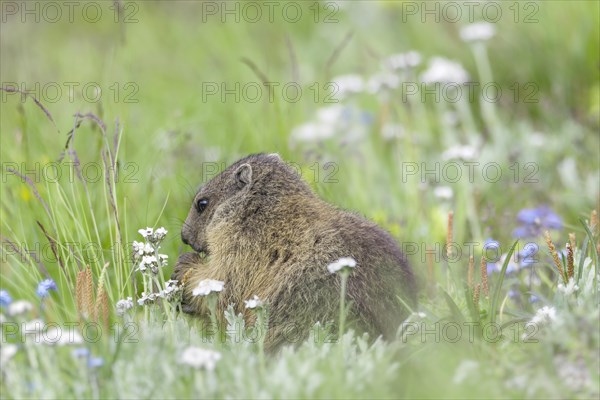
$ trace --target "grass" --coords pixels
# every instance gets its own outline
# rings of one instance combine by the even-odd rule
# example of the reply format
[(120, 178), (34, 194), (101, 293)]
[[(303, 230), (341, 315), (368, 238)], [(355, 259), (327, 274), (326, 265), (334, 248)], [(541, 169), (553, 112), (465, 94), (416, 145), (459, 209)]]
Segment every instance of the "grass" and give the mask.
[[(507, 2), (493, 38), (480, 47), (461, 42), (458, 31), (465, 24), (408, 17), (402, 2), (343, 2), (335, 23), (314, 22), (308, 3), (302, 3), (305, 17), (293, 24), (276, 17), (274, 22), (238, 23), (203, 16), (201, 2), (152, 3), (138, 3), (135, 23), (114, 24), (109, 3), (101, 3), (106, 17), (93, 25), (78, 17), (71, 23), (22, 22), (11, 16), (2, 25), (1, 87), (32, 91), (43, 107), (17, 93), (0, 92), (1, 212), (2, 253), (0, 286), (15, 300), (31, 301), (35, 309), (17, 317), (2, 308), (2, 398), (185, 398), (189, 397), (292, 398), (595, 398), (599, 392), (599, 348), (597, 228), (589, 211), (598, 209), (599, 27), (597, 2), (539, 2), (536, 23), (523, 23), (524, 3), (517, 23)], [(197, 186), (230, 162), (252, 152), (276, 152), (296, 166), (318, 194), (332, 203), (361, 213), (379, 223), (400, 241), (422, 285), (418, 309), (399, 329), (397, 341), (368, 340), (349, 331), (337, 341), (322, 321), (313, 338), (274, 357), (263, 357), (260, 342), (239, 339), (253, 332), (237, 315), (227, 314), (228, 325), (244, 328), (222, 342), (203, 335), (200, 321), (169, 313), (158, 305), (133, 309), (123, 319), (114, 313), (117, 300), (141, 295), (145, 283), (129, 256), (139, 228), (164, 226), (169, 232), (160, 250), (170, 258), (158, 280), (167, 280), (177, 256), (186, 250), (178, 235)], [(366, 78), (378, 72), (385, 57), (412, 49), (421, 53), (424, 62), (402, 79), (413, 84), (436, 55), (459, 61), (475, 82), (496, 82), (504, 91), (499, 102), (487, 102), (478, 88), (470, 101), (421, 101), (422, 89), (408, 97), (401, 86), (384, 97), (363, 92), (342, 101), (343, 114), (329, 104), (326, 85), (339, 75), (356, 74)], [(515, 242), (518, 212), (545, 204), (561, 217), (563, 229), (550, 231), (562, 269), (569, 271), (569, 257), (560, 253), (574, 232), (573, 270), (579, 290), (568, 295), (541, 234)], [(37, 317), (46, 325), (46, 340), (51, 326), (63, 329), (72, 322), (84, 340), (81, 345), (38, 345), (22, 324)], [(324, 109), (337, 116), (338, 129), (332, 138), (318, 142), (294, 143), (293, 129), (317, 118)], [(489, 294), (484, 293), (484, 275), (473, 271), (473, 285), (469, 285), (469, 257), (494, 259), (494, 251), (483, 251), (486, 238), (497, 239), (503, 256), (489, 276)], [(214, 349), (223, 355), (212, 371), (181, 365), (181, 354), (188, 345)], [(473, 178), (461, 158), (447, 158), (445, 153), (459, 145), (477, 150)], [(540, 245), (533, 266), (510, 257), (510, 253), (521, 254), (527, 241)], [(41, 301), (35, 293), (38, 281), (54, 279), (59, 289)], [(303, 94), (296, 103), (281, 89), (290, 82), (299, 84)], [(253, 103), (243, 87), (263, 88), (263, 98)], [(401, 124), (400, 136), (386, 140), (381, 131)], [(455, 257), (444, 258), (446, 241), (459, 244)], [(263, 79), (278, 83), (270, 100)], [(540, 320), (543, 306), (551, 307), (555, 315)], [(89, 265), (92, 282), (77, 279)], [(452, 163), (458, 163), (462, 177), (453, 180)], [(75, 357), (74, 348), (87, 348), (89, 356)], [(440, 188), (451, 188), (451, 197), (435, 195)], [(101, 100), (93, 102), (94, 86), (101, 87)], [(205, 92), (214, 83), (220, 89), (214, 96)], [(222, 99), (222, 85), (235, 91)], [(350, 132), (365, 132), (353, 141)], [(496, 164), (503, 174), (495, 180)], [(76, 83), (72, 98), (67, 87)]]

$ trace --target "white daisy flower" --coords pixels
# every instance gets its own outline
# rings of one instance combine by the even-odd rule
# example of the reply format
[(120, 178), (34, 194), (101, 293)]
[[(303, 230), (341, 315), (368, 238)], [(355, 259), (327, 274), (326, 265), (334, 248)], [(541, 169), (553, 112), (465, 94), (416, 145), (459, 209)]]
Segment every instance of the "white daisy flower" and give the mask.
[(463, 41), (468, 42), (483, 41), (487, 41), (495, 35), (495, 27), (491, 23), (485, 22), (479, 22), (470, 24), (460, 29), (460, 36)]
[(400, 78), (396, 74), (389, 72), (381, 72), (374, 75), (368, 80), (367, 87), (368, 93), (375, 94), (385, 90), (392, 90), (397, 88), (400, 84)]
[(259, 308), (263, 306), (263, 302), (260, 300), (258, 296), (254, 295), (253, 298), (252, 298), (248, 300), (244, 300), (245, 306), (245, 308), (252, 309)]
[(59, 346), (75, 344), (83, 344), (83, 338), (77, 331), (66, 329), (62, 329), (58, 327), (50, 327), (46, 332), (40, 335), (42, 342), (47, 345), (57, 345)]
[(439, 186), (434, 188), (433, 192), (435, 197), (436, 197), (443, 200), (447, 200), (452, 198), (453, 196), (453, 190), (451, 187), (447, 186)]
[(345, 107), (340, 104), (330, 105), (332, 106), (323, 107), (319, 108), (316, 112), (316, 117), (319, 123), (330, 125), (334, 125), (340, 121), (343, 117)]
[(198, 347), (190, 346), (183, 351), (180, 357), (179, 362), (190, 366), (194, 368), (199, 369), (203, 368), (210, 371), (214, 370), (218, 361), (220, 360), (222, 356), (221, 353), (212, 350), (204, 349)]
[(335, 130), (334, 125), (319, 123), (309, 122), (296, 127), (292, 130), (291, 135), (292, 139), (297, 142), (318, 142), (333, 137), (335, 134)]
[(23, 324), (22, 329), (23, 333), (26, 334), (37, 333), (43, 331), (44, 325), (45, 327), (44, 321), (38, 318), (28, 321)]
[(395, 70), (413, 68), (417, 66), (421, 63), (421, 54), (416, 51), (409, 51), (405, 53), (396, 54), (389, 56), (383, 63), (385, 67)]
[(363, 79), (360, 75), (354, 74), (347, 74), (349, 75), (344, 75), (333, 78), (332, 82), (337, 90), (333, 95), (337, 100), (342, 100), (352, 94), (363, 92), (365, 88), (365, 83)]
[(357, 264), (356, 265), (356, 260), (351, 257), (343, 257), (330, 264), (326, 267), (330, 274), (333, 274), (344, 269), (345, 268), (355, 268)]
[(30, 302), (23, 300), (19, 300), (11, 303), (8, 307), (8, 315), (13, 316), (20, 315), (30, 311), (33, 310), (33, 306)]
[(0, 348), (0, 367), (4, 368), (5, 364), (12, 358), (14, 357), (18, 350), (17, 345), (9, 343), (4, 343)]
[(427, 84), (436, 83), (450, 83), (461, 84), (466, 83), (469, 79), (469, 77), (462, 65), (457, 62), (441, 57), (433, 57), (430, 61), (428, 69), (421, 74), (421, 81)]
[(206, 279), (199, 282), (197, 286), (193, 289), (192, 294), (195, 296), (206, 296), (214, 292), (221, 292), (225, 286), (223, 281), (214, 280), (210, 279)]
[(463, 145), (458, 145), (448, 148), (442, 155), (442, 159), (444, 160), (461, 159), (467, 161), (476, 159), (478, 157), (478, 153), (477, 149), (473, 146)]

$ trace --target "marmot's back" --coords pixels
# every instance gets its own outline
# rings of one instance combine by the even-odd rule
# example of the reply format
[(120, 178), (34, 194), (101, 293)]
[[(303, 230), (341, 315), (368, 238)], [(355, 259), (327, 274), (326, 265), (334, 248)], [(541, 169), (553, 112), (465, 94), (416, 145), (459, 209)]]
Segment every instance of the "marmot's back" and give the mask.
[(348, 296), (354, 303), (349, 317), (357, 329), (391, 338), (408, 312), (398, 298), (411, 305), (415, 302), (416, 284), (413, 274), (398, 246), (391, 236), (376, 225), (357, 215), (338, 209), (319, 199), (299, 176), (276, 155), (253, 155), (237, 162), (204, 186), (197, 194), (182, 232), (184, 242), (209, 255), (206, 262), (185, 256), (176, 267), (175, 278), (181, 278), (190, 267), (184, 299), (188, 311), (202, 314), (205, 308), (200, 299), (191, 297), (191, 291), (197, 282), (204, 279), (224, 279), (226, 289), (220, 297), (220, 307), (223, 311), (231, 302), (238, 312), (243, 312), (243, 301), (257, 295), (270, 304), (271, 348), (286, 342), (286, 330), (294, 330), (304, 338), (315, 322), (337, 321), (339, 308), (340, 276), (328, 274), (327, 265), (342, 257), (353, 257), (358, 263), (348, 281)]

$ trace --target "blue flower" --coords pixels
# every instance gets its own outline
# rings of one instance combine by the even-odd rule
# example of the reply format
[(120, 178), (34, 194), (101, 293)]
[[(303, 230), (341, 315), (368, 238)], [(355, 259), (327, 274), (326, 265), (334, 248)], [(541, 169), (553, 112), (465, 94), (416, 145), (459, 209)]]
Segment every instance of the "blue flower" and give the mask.
[(12, 298), (6, 290), (0, 290), (0, 306), (2, 307), (6, 307), (12, 303)]
[(522, 268), (530, 267), (538, 261), (537, 255), (539, 250), (539, 246), (535, 243), (527, 243), (522, 250), (518, 252), (518, 257), (520, 264)]
[(49, 296), (49, 291), (52, 290), (56, 291), (57, 290), (57, 286), (54, 280), (50, 279), (45, 279), (39, 283), (37, 288), (36, 293), (40, 298), (44, 298)]
[(531, 303), (535, 303), (539, 301), (539, 297), (533, 294), (531, 296), (530, 294), (529, 301)]
[(517, 220), (522, 224), (513, 231), (513, 237), (520, 238), (538, 237), (542, 234), (544, 230), (551, 229), (562, 229), (563, 224), (561, 218), (551, 210), (548, 206), (543, 205), (533, 209), (521, 209), (517, 215)]
[(488, 238), (485, 242), (483, 248), (483, 254), (486, 258), (487, 262), (487, 270), (488, 276), (494, 272), (499, 272), (500, 270), (496, 263), (500, 260), (500, 245), (498, 241), (491, 239), (493, 238)]
[(101, 367), (104, 363), (104, 359), (100, 357), (92, 357), (89, 349), (84, 347), (80, 347), (73, 350), (71, 354), (75, 358), (82, 358), (86, 360), (87, 367), (91, 369)]
[(91, 368), (96, 368), (101, 367), (104, 363), (104, 362), (103, 358), (99, 357), (90, 357), (88, 360), (88, 368), (93, 369)]
[[(518, 272), (521, 268), (517, 262), (515, 262), (514, 256), (511, 256), (511, 258), (508, 263), (506, 270), (506, 275)], [(509, 254), (503, 254), (500, 261), (500, 265), (503, 265), (506, 260), (507, 255)], [(499, 267), (500, 269), (501, 271), (501, 267)]]
[(80, 347), (72, 350), (72, 356), (76, 358), (85, 358), (89, 357), (90, 353), (89, 349), (88, 349), (84, 347)]

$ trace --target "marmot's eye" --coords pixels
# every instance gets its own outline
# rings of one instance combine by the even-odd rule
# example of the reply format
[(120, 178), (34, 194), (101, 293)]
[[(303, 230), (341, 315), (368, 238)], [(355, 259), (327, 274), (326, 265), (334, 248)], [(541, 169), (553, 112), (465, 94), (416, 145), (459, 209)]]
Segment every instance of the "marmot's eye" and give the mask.
[(198, 213), (202, 213), (206, 208), (208, 204), (208, 200), (205, 198), (200, 198), (196, 203), (196, 208), (198, 212)]

